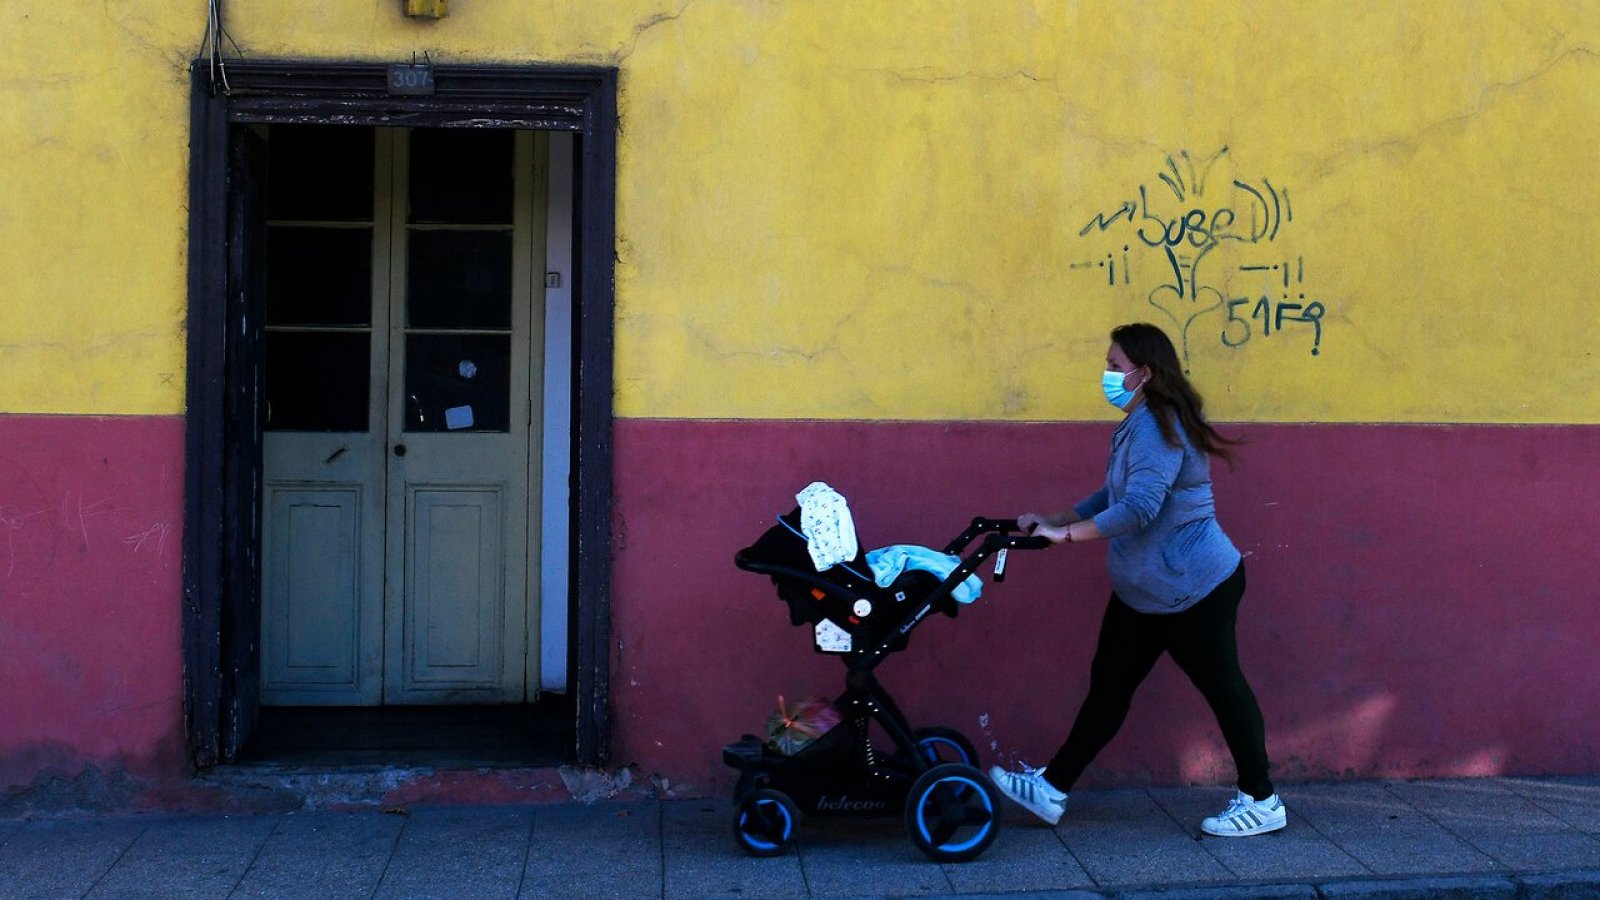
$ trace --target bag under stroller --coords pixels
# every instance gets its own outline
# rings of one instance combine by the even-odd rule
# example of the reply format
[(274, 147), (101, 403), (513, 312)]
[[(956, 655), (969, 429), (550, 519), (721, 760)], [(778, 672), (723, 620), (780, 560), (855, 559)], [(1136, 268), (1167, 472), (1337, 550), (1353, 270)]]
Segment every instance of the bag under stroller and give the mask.
[[(770, 577), (794, 625), (811, 625), (816, 651), (839, 656), (846, 667), (846, 690), (833, 702), (842, 720), (790, 755), (752, 734), (724, 748), (724, 761), (741, 772), (734, 793), (734, 836), (750, 854), (765, 856), (784, 854), (793, 844), (802, 815), (878, 815), (902, 812), (913, 844), (932, 859), (949, 862), (976, 858), (995, 840), (1002, 797), (980, 768), (973, 744), (955, 728), (912, 727), (873, 674), (884, 658), (907, 647), (912, 630), (934, 611), (954, 617), (961, 607), (954, 595), (987, 559), (995, 558), (993, 581), (1003, 581), (1006, 551), (1049, 547), (1047, 539), (1019, 535), (1016, 521), (977, 518), (942, 551), (954, 557), (981, 535), (984, 540), (942, 577), (925, 569), (907, 568), (885, 587), (880, 587), (862, 552), (818, 572), (812, 560), (798, 507), (734, 557), (738, 568)], [(874, 723), (889, 737), (890, 746), (878, 746), (871, 734)]]

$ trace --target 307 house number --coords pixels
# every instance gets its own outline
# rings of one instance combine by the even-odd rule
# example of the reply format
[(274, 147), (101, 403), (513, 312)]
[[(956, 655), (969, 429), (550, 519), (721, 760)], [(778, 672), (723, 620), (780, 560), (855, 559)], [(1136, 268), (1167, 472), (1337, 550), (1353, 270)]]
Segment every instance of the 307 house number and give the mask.
[(388, 69), (388, 90), (389, 94), (408, 95), (434, 95), (434, 74), (431, 66), (423, 65), (390, 65)]

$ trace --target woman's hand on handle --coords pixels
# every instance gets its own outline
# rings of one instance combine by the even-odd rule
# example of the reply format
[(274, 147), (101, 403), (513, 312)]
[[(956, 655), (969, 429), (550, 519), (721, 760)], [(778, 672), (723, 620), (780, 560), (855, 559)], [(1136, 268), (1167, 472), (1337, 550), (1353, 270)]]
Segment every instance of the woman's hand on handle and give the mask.
[(1057, 526), (1046, 524), (1040, 524), (1037, 529), (1032, 532), (1033, 536), (1046, 537), (1053, 543), (1061, 543), (1069, 540), (1070, 525), (1063, 525)]
[(1027, 534), (1048, 538), (1052, 543), (1077, 542), (1100, 539), (1102, 536), (1093, 521), (1078, 519), (1071, 510), (1053, 515), (1043, 515), (1029, 512), (1017, 517), (1017, 523)]
[(1069, 530), (1078, 520), (1071, 510), (1053, 514), (1025, 513), (1017, 518), (1019, 526), (1027, 533), (1034, 536), (1045, 537), (1054, 543), (1059, 543), (1070, 540)]

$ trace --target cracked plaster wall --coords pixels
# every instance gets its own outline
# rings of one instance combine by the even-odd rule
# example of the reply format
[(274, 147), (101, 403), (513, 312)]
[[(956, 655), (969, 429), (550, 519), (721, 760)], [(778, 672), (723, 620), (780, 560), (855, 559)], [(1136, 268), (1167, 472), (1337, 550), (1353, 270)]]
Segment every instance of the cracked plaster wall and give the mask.
[[(1063, 377), (1093, 384), (1107, 327), (1129, 319), (1157, 320), (1188, 340), (1189, 365), (1220, 418), (1262, 421), (1595, 422), (1600, 382), (1581, 378), (1535, 401), (1503, 386), (1533, 355), (1594, 365), (1585, 337), (1600, 324), (1588, 297), (1600, 151), (1588, 135), (1600, 112), (1600, 8), (1585, 3), (1230, 3), (864, 2), (833, 4), (747, 0), (593, 0), (507, 5), (460, 0), (444, 21), (407, 21), (390, 0), (350, 3), (229, 4), (227, 29), (251, 57), (401, 59), (425, 50), (438, 62), (615, 64), (621, 69), (617, 413), (645, 417), (1079, 420), (1103, 416), (1093, 389), (1063, 389)], [(176, 413), (182, 406), (187, 100), (184, 67), (201, 41), (205, 3), (154, 6), (121, 0), (79, 6), (20, 0), (0, 30), (0, 102), (15, 112), (0, 127), (0, 265), (8, 298), (0, 307), (0, 412)], [(1293, 208), (1271, 239), (1239, 240), (1258, 204), (1237, 184), (1282, 189)], [(1167, 258), (1163, 228), (1198, 212), (1205, 223), (1174, 248), (1201, 261)], [(1196, 179), (1163, 180), (1221, 153), (1202, 192)], [(1138, 210), (1104, 231), (1079, 232), (1133, 201)], [(1269, 273), (1276, 262), (1297, 272), (1288, 286)]]

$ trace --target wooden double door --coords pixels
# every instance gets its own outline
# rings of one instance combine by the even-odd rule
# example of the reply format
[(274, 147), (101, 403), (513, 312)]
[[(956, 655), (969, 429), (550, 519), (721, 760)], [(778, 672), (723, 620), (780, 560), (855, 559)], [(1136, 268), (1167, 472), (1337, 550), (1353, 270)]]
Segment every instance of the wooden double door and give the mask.
[(545, 135), (533, 131), (275, 125), (251, 128), (263, 169), (254, 281), (265, 296), (261, 700), (268, 705), (362, 705), (532, 702), (539, 687), (539, 552), (547, 177)]

